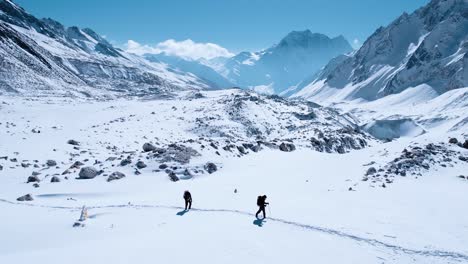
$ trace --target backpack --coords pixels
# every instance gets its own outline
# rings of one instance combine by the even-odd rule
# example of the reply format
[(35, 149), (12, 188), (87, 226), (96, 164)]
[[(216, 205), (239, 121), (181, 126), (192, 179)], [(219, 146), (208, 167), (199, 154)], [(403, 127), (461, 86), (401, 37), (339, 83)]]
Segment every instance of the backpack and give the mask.
[(263, 200), (262, 202), (263, 198), (262, 196), (258, 196), (257, 201), (257, 206), (262, 206), (263, 204)]
[(191, 197), (191, 196), (190, 192), (186, 191), (185, 190), (183, 198), (186, 200), (190, 199)]

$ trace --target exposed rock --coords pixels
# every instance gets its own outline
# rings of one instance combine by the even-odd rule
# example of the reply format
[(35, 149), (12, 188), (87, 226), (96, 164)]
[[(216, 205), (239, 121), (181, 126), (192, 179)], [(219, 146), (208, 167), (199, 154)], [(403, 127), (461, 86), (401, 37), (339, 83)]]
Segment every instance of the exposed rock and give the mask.
[(52, 167), (57, 165), (57, 162), (54, 160), (48, 160), (47, 159), (46, 164), (48, 167)]
[(1, 164), (0, 166), (0, 171), (4, 170), (3, 169), (3, 166)]
[(136, 163), (136, 167), (139, 169), (142, 169), (147, 167), (147, 166), (143, 161), (139, 161)]
[(164, 169), (168, 168), (168, 165), (164, 164), (160, 164), (162, 165), (159, 165), (159, 169)]
[(212, 163), (213, 162), (209, 162), (205, 164), (204, 169), (210, 174), (211, 174), (217, 171), (218, 168), (217, 168), (216, 164)]
[(51, 183), (57, 183), (61, 181), (59, 177), (55, 176), (54, 175), (51, 179)]
[(181, 164), (185, 164), (189, 163), (190, 159), (195, 156), (200, 156), (200, 154), (194, 149), (181, 144), (170, 144), (164, 153), (160, 153), (157, 157), (161, 162), (176, 162)]
[(156, 148), (153, 144), (149, 143), (144, 143), (143, 147), (142, 147), (144, 152), (148, 152), (156, 150)]
[(71, 139), (67, 141), (68, 144), (76, 146), (80, 145), (80, 143), (78, 141)]
[(132, 160), (131, 162), (131, 159), (127, 158), (125, 159), (123, 159), (120, 163), (121, 166), (125, 166), (129, 164), (131, 164)]
[(35, 188), (39, 188), (41, 186), (37, 183), (34, 183), (32, 186)]
[(81, 169), (79, 173), (79, 179), (92, 179), (96, 177), (99, 173), (99, 171), (93, 167), (85, 167)]
[(466, 140), (465, 141), (462, 146), (463, 148), (468, 149), (468, 139)]
[(374, 174), (378, 171), (373, 167), (372, 167), (368, 168), (368, 169), (366, 173), (366, 176), (369, 176)]
[(40, 180), (37, 176), (33, 175), (31, 176), (29, 176), (27, 180), (27, 183), (34, 182), (40, 182)]
[(79, 161), (75, 161), (74, 164), (69, 168), (72, 169), (78, 169), (85, 164)]
[(463, 161), (468, 162), (468, 157), (461, 156), (457, 157), (459, 158), (459, 160)]
[(292, 151), (296, 150), (296, 149), (295, 145), (291, 143), (286, 143), (284, 142), (280, 144), (279, 148), (281, 151), (288, 152), (292, 152)]
[(175, 182), (179, 181), (179, 177), (177, 177), (177, 176), (174, 172), (170, 171), (168, 175), (171, 181)]
[(17, 201), (32, 201), (34, 200), (31, 194), (27, 194), (23, 196), (17, 198)]
[(458, 142), (457, 138), (450, 138), (449, 141), (449, 143), (453, 144), (457, 144)]
[(115, 171), (117, 172), (114, 172), (109, 176), (107, 180), (108, 182), (121, 179), (125, 177), (125, 174)]
[(238, 150), (241, 154), (247, 154), (247, 153), (244, 147), (242, 146), (236, 146)]

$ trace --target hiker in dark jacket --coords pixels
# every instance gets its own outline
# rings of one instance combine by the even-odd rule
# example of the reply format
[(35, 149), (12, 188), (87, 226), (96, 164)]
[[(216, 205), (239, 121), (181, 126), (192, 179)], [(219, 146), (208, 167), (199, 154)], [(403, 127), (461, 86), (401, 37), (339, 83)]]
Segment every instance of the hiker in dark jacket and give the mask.
[(266, 214), (265, 209), (266, 205), (270, 204), (266, 202), (266, 200), (267, 196), (265, 195), (262, 196), (258, 196), (257, 200), (257, 204), (259, 207), (259, 208), (256, 214), (256, 218), (258, 218), (259, 213), (262, 212), (263, 212), (263, 218), (266, 218)]
[(192, 197), (190, 192), (186, 190), (184, 193), (183, 197), (185, 201), (185, 210), (189, 209), (189, 210), (191, 209), (192, 201)]

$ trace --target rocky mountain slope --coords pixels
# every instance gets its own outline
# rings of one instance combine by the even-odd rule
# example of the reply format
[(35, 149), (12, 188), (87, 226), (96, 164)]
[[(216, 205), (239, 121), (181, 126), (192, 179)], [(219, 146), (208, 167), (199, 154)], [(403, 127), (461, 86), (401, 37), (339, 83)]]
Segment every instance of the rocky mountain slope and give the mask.
[(303, 31), (294, 31), (290, 33), (285, 37), (276, 45), (264, 50), (256, 52), (242, 52), (224, 62), (223, 67), (217, 70), (229, 80), (235, 84), (243, 88), (250, 88), (262, 92), (278, 94), (299, 83), (304, 79), (311, 76), (315, 72), (319, 70), (331, 59), (339, 55), (352, 51), (352, 47), (343, 36), (332, 38), (322, 34), (317, 33), (313, 33), (309, 30)]
[(129, 95), (142, 95), (168, 93), (178, 90), (210, 88), (210, 84), (190, 74), (171, 69), (160, 63), (152, 63), (114, 47), (102, 37), (90, 29), (81, 29), (77, 27), (66, 27), (58, 22), (51, 19), (39, 19), (31, 15), (10, 0), (0, 0), (0, 93), (7, 94), (38, 95), (94, 96)]
[(468, 2), (464, 0), (432, 0), (430, 3), (411, 14), (405, 13), (389, 25), (378, 29), (369, 37), (360, 49), (351, 56), (338, 63), (332, 62), (322, 71), (314, 81), (294, 95), (324, 102), (334, 102), (358, 99), (373, 100), (401, 92), (409, 88), (421, 85), (427, 85), (432, 87), (438, 95), (454, 89), (468, 86)]

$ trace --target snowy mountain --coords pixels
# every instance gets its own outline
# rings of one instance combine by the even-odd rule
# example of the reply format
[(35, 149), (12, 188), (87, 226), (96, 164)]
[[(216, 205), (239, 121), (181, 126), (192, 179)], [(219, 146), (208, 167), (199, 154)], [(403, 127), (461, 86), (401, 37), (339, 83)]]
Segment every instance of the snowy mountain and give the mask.
[(152, 62), (160, 63), (164, 63), (171, 67), (179, 70), (183, 72), (191, 73), (208, 83), (214, 88), (220, 89), (227, 88), (232, 88), (234, 85), (221, 75), (212, 68), (214, 66), (208, 66), (199, 61), (195, 60), (186, 59), (181, 57), (173, 56), (163, 53), (158, 54), (145, 54), (144, 58)]
[(242, 52), (227, 60), (222, 68), (217, 70), (230, 81), (243, 88), (251, 88), (257, 91), (268, 93), (280, 93), (296, 85), (304, 79), (311, 76), (315, 72), (325, 65), (331, 59), (339, 55), (352, 51), (350, 44), (341, 36), (334, 38), (330, 38), (325, 35), (317, 33), (313, 33), (309, 30), (303, 31), (294, 31), (290, 33), (285, 37), (276, 45), (264, 50), (256, 52)]
[(468, 2), (464, 0), (434, 0), (411, 14), (405, 13), (389, 25), (378, 29), (370, 36), (359, 50), (339, 63), (332, 62), (319, 74), (317, 78), (294, 95), (318, 101), (325, 102), (360, 99), (373, 100), (401, 92), (409, 88), (427, 84), (439, 94), (455, 89), (468, 86)]
[(0, 54), (2, 67), (0, 69), (0, 93), (11, 94), (36, 95), (73, 95), (84, 96), (99, 95), (103, 96), (120, 95), (140, 95), (165, 93), (177, 90), (192, 89), (205, 89), (210, 88), (210, 84), (190, 74), (171, 69), (160, 63), (152, 63), (114, 47), (102, 37), (90, 29), (81, 29), (77, 27), (66, 28), (60, 23), (49, 18), (45, 19), (38, 19), (28, 13), (10, 0), (0, 0)]

